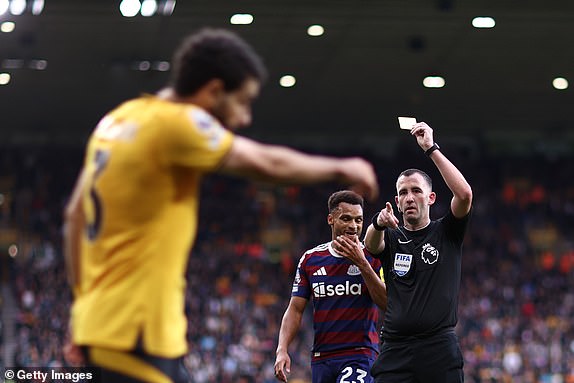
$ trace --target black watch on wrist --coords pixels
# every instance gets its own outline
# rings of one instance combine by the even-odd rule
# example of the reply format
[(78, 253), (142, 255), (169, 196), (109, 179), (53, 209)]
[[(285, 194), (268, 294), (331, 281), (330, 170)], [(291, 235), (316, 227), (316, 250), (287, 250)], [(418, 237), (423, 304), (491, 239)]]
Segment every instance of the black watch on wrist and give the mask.
[(438, 150), (440, 149), (439, 145), (435, 142), (430, 148), (425, 151), (425, 153), (428, 157), (429, 156), (436, 150)]
[(376, 231), (384, 231), (384, 230), (386, 227), (378, 224), (377, 220), (379, 213), (378, 211), (373, 217), (371, 222), (373, 227)]

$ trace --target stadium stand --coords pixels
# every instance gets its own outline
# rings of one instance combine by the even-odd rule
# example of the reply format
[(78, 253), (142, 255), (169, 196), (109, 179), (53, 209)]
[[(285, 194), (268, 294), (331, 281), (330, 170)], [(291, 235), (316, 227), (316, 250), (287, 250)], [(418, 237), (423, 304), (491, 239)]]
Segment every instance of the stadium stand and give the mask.
[[(463, 171), (474, 189), (475, 199), (470, 231), (464, 246), (463, 275), (457, 328), (465, 358), (465, 381), (472, 383), (495, 382), (574, 382), (574, 241), (574, 178), (571, 170), (550, 159), (528, 158), (481, 159), (479, 164), (468, 157), (454, 161), (465, 165)], [(242, 376), (250, 376), (258, 383), (275, 383), (273, 372), (274, 353), (281, 316), (288, 301), (295, 265), (304, 248), (330, 236), (325, 223), (327, 195), (334, 191), (333, 186), (276, 188), (213, 175), (205, 183), (197, 243), (188, 263), (189, 284), (186, 309), (190, 320), (188, 336), (190, 349), (186, 362), (195, 383), (236, 382)], [(65, 364), (62, 354), (71, 297), (66, 281), (61, 249), (61, 212), (80, 164), (81, 154), (74, 152), (2, 150), (2, 178), (14, 180), (3, 184), (2, 228), (17, 228), (19, 251), (16, 257), (4, 260), (11, 268), (5, 281), (15, 300), (15, 350), (7, 353), (5, 324), (0, 359), (10, 357), (17, 366), (59, 366)], [(293, 364), (291, 382), (310, 382), (309, 350), (312, 340), (311, 316), (307, 315), (291, 353)], [(383, 176), (381, 203), (393, 197), (394, 179), (401, 169), (402, 163), (381, 159), (377, 163)], [(438, 216), (448, 207), (449, 196), (437, 180), (438, 205), (433, 208), (433, 215)], [(369, 218), (379, 206), (368, 204), (365, 214)], [(209, 199), (210, 195), (226, 195), (226, 199)], [(420, 157), (422, 168), (426, 158)]]

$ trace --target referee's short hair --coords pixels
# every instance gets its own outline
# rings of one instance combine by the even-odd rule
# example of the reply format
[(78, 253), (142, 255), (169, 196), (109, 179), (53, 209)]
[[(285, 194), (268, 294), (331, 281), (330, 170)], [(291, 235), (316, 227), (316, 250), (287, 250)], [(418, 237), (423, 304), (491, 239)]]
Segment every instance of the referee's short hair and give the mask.
[(430, 176), (425, 172), (419, 169), (413, 168), (405, 170), (401, 172), (397, 178), (397, 181), (402, 176), (408, 177), (414, 174), (420, 174), (428, 185), (429, 185), (431, 192), (432, 190), (432, 180)]

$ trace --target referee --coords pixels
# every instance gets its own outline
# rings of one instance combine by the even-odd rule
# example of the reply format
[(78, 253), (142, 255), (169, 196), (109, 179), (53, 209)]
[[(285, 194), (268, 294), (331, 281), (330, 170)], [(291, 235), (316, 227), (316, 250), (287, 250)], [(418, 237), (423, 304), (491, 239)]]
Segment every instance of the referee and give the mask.
[(435, 221), (430, 220), (430, 208), (436, 200), (436, 195), (432, 190), (432, 181), (426, 173), (417, 169), (409, 169), (402, 172), (397, 179), (395, 201), (399, 211), (403, 216), (404, 226), (400, 226), (390, 202), (374, 217), (366, 232), (365, 245), (368, 251), (381, 259), (387, 288), (388, 302), (382, 333), (384, 341), (381, 351), (370, 372), (378, 383), (463, 383), (463, 358), (454, 329), (457, 322), (457, 312), (461, 273), (462, 244), (469, 219), (472, 202), (472, 190), (462, 174), (445, 156), (433, 139), (433, 131), (425, 122), (414, 124), (410, 134), (416, 137), (418, 144), (433, 161), (453, 195), (448, 212), (441, 218)]

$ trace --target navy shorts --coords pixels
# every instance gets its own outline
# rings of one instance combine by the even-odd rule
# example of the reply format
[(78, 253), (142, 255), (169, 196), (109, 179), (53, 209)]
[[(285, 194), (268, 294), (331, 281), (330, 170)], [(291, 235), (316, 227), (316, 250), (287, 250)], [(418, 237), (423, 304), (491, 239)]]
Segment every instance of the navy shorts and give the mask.
[(458, 383), (464, 382), (463, 373), (463, 358), (455, 331), (450, 330), (424, 339), (413, 339), (406, 341), (393, 341), (385, 340), (382, 346), (381, 352), (372, 367), (371, 371), (376, 383)]
[(374, 361), (374, 357), (365, 355), (352, 355), (348, 356), (335, 357), (317, 361), (311, 362), (312, 378), (312, 383), (374, 383), (373, 377), (370, 374), (370, 369)]

